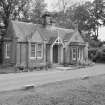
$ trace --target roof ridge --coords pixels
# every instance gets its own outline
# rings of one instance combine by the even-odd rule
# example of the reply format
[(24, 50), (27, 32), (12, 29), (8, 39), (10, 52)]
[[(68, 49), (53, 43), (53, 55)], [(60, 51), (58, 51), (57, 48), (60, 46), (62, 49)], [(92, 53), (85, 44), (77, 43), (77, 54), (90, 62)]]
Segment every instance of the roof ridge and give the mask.
[(37, 25), (31, 22), (26, 22), (15, 20), (11, 20), (12, 23), (19, 24), (19, 23), (23, 24), (27, 24), (28, 26), (28, 24), (35, 25)]
[(53, 26), (51, 26), (51, 28), (56, 30), (56, 29), (60, 30), (71, 31), (71, 30), (74, 31), (74, 29), (70, 29), (64, 28)]

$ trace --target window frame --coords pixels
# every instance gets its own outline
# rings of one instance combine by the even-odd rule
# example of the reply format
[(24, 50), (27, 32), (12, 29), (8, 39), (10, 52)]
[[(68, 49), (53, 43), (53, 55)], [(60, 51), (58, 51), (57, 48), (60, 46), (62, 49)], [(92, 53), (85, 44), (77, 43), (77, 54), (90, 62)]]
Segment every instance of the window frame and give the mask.
[[(43, 57), (43, 43), (35, 43), (31, 42), (30, 44), (30, 59), (42, 59)], [(35, 46), (35, 57), (32, 57), (32, 46), (31, 45), (34, 44)], [(39, 57), (38, 58), (37, 53), (40, 51), (41, 51), (41, 56)], [(38, 50), (38, 45), (41, 44), (41, 49), (42, 50)]]
[[(37, 43), (36, 50), (36, 58), (41, 59), (43, 58), (43, 44), (42, 43)], [(39, 57), (37, 56), (37, 52), (38, 52), (41, 51), (41, 56)], [(38, 46), (40, 44), (41, 45), (41, 49), (39, 51)]]
[[(30, 46), (30, 57), (31, 59), (35, 59), (36, 58), (36, 43), (31, 43)], [(32, 44), (35, 45), (34, 48), (35, 46), (35, 51), (34, 52), (35, 56), (33, 58), (32, 53)]]
[[(10, 54), (8, 54), (8, 50), (10, 50), (10, 43), (8, 42), (5, 43), (5, 58), (8, 59), (10, 58)], [(8, 49), (9, 48), (9, 49)]]
[[(72, 47), (72, 60), (75, 61), (76, 61), (77, 57), (77, 48), (76, 47)], [(75, 53), (74, 52), (75, 49)], [(74, 56), (75, 55), (75, 58)]]

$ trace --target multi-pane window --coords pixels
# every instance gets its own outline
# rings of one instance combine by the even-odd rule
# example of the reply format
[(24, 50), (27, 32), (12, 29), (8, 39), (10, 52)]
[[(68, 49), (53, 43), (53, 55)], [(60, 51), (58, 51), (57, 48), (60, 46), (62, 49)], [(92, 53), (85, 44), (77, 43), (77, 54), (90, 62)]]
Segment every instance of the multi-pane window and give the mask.
[(35, 59), (40, 58), (42, 58), (43, 54), (43, 48), (42, 44), (36, 44), (38, 43), (34, 44), (36, 43), (31, 43), (31, 58), (37, 58)]
[(76, 60), (76, 48), (72, 48), (72, 59), (75, 60)]
[(42, 58), (43, 52), (43, 48), (42, 44), (37, 44), (37, 58)]
[(34, 58), (36, 57), (36, 47), (35, 43), (31, 43), (31, 57)]
[(5, 58), (10, 58), (10, 43), (6, 43), (5, 46)]

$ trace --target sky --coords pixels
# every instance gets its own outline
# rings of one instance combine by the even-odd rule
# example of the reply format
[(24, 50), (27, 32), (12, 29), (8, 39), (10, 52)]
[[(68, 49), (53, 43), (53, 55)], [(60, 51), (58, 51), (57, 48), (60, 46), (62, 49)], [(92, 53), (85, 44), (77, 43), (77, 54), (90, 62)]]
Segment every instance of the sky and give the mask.
[[(57, 2), (59, 0), (45, 0), (45, 2), (46, 2), (48, 6), (48, 10), (51, 11), (53, 11), (55, 8), (55, 6), (54, 6)], [(71, 4), (77, 3), (78, 1), (78, 3), (88, 1), (94, 1), (92, 0), (67, 0), (70, 1)]]
[[(50, 11), (54, 11), (52, 10), (56, 9), (55, 6), (55, 2), (56, 4), (57, 0), (45, 0), (45, 2), (46, 2), (48, 6), (48, 10)], [(100, 27), (99, 30), (99, 38), (101, 41), (105, 41), (105, 27)], [(94, 1), (92, 0), (71, 0), (71, 4), (79, 2), (80, 4), (80, 2), (89, 1)]]

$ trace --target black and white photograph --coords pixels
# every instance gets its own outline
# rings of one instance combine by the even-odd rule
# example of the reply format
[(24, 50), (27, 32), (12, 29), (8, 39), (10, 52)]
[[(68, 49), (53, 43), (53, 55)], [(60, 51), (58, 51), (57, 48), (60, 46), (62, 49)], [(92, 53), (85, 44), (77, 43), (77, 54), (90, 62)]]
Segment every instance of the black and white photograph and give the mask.
[(105, 105), (105, 0), (0, 0), (0, 105)]

